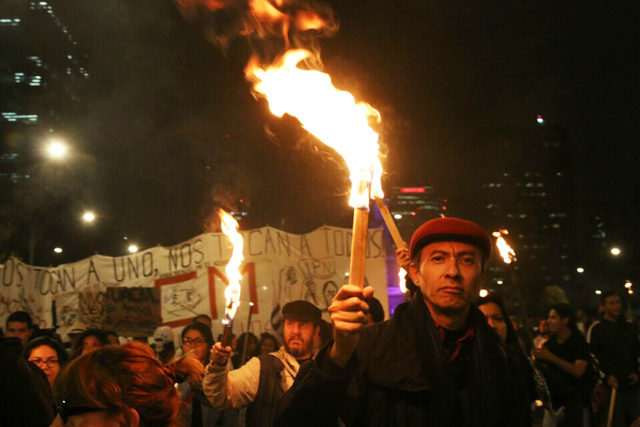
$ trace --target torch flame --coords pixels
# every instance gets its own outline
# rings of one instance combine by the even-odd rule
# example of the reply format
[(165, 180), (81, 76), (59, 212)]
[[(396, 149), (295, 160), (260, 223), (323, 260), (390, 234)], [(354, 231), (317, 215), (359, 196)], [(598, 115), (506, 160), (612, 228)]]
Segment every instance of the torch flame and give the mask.
[(399, 281), (399, 285), (400, 289), (403, 294), (407, 293), (408, 290), (406, 286), (406, 272), (404, 269), (400, 268), (398, 273)]
[(233, 248), (232, 255), (226, 267), (226, 274), (229, 282), (224, 292), (226, 301), (225, 316), (223, 320), (223, 324), (230, 324), (233, 320), (236, 311), (240, 303), (240, 295), (241, 289), (240, 282), (242, 278), (239, 268), (243, 260), (243, 240), (242, 236), (238, 231), (238, 222), (230, 215), (220, 208), (219, 213), (221, 220), (221, 228), (223, 233), (229, 237)]
[(514, 250), (510, 247), (502, 236), (502, 234), (507, 235), (509, 230), (499, 230), (501, 231), (492, 232), (493, 236), (497, 238), (496, 242), (500, 255), (503, 259), (506, 264), (510, 264), (512, 261), (516, 261), (516, 254)]
[(336, 89), (332, 84), (330, 75), (314, 70), (305, 70), (298, 68), (297, 64), (313, 55), (307, 50), (298, 49), (287, 51), (279, 61), (265, 69), (261, 68), (254, 62), (250, 62), (245, 71), (248, 79), (254, 82), (254, 90), (268, 100), (271, 112), (280, 117), (286, 113), (297, 118), (305, 129), (341, 155), (349, 168), (352, 188), (349, 204), (358, 209), (369, 209), (369, 198), (384, 198), (381, 183), (382, 168), (380, 160), (378, 135), (369, 125), (370, 120), (380, 121), (380, 116), (377, 110), (365, 103), (357, 103), (350, 93)]

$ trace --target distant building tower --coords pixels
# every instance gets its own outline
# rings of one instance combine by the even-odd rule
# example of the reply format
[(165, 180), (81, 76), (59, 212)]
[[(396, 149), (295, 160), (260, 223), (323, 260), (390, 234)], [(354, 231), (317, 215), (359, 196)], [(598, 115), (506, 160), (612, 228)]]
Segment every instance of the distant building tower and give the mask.
[[(504, 129), (492, 148), (492, 158), (499, 159), (488, 169), (493, 171), (483, 186), (486, 202), (487, 224), (492, 224), (496, 229), (506, 229), (510, 232), (508, 238), (518, 255), (518, 277), (529, 296), (539, 295), (544, 287), (551, 284), (571, 288), (570, 280), (575, 270), (571, 261), (575, 253), (575, 238), (573, 204), (573, 186), (569, 139), (564, 128), (550, 125), (538, 117), (537, 121), (526, 127)], [(494, 271), (493, 282), (488, 286), (494, 286), (499, 282), (509, 282), (509, 274)], [(502, 270), (502, 266), (494, 266), (494, 270)]]
[(436, 197), (434, 188), (429, 186), (415, 187), (403, 187), (397, 186), (391, 188), (387, 195), (390, 210), (402, 235), (406, 240), (410, 239), (412, 234), (422, 223), (446, 213), (447, 208), (446, 204), (447, 200)]

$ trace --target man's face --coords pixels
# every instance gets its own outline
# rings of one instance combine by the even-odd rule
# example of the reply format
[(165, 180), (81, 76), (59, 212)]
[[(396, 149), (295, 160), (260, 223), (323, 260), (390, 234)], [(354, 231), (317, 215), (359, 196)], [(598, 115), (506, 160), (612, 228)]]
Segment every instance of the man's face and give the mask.
[(421, 251), (420, 262), (418, 266), (411, 264), (410, 271), (413, 280), (420, 288), (425, 302), (429, 308), (443, 314), (456, 314), (468, 309), (472, 300), (478, 295), (484, 276), (482, 269), (482, 257), (480, 249), (468, 244), (459, 242), (434, 242), (424, 247)]
[(546, 326), (548, 330), (551, 334), (556, 334), (568, 325), (568, 318), (562, 318), (558, 312), (555, 309), (551, 309), (547, 319)]
[(33, 332), (33, 329), (29, 329), (27, 323), (23, 322), (14, 321), (8, 323), (6, 333), (7, 337), (19, 337), (22, 341), (23, 348), (26, 346)]
[(606, 315), (613, 317), (617, 317), (621, 315), (622, 309), (622, 305), (620, 297), (617, 295), (613, 295), (606, 298), (603, 307)]
[(305, 322), (289, 319), (285, 319), (284, 326), (284, 335), (285, 347), (288, 353), (298, 359), (302, 359), (306, 358), (312, 354), (314, 339), (313, 341), (314, 335), (318, 335), (319, 328), (314, 326), (314, 322)]

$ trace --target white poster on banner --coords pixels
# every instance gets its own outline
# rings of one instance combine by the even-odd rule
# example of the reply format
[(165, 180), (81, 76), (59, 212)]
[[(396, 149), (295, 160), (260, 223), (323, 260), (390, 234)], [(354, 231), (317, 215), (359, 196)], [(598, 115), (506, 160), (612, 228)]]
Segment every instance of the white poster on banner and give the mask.
[[(55, 306), (55, 319), (60, 334), (65, 334), (75, 321), (82, 321), (90, 326), (100, 327), (106, 287), (159, 287), (162, 323), (175, 328), (187, 325), (196, 314), (208, 314), (214, 321), (214, 334), (220, 333), (225, 302), (223, 293), (227, 282), (225, 267), (232, 253), (229, 239), (221, 233), (208, 233), (171, 247), (156, 247), (122, 257), (93, 256), (75, 263), (49, 268), (30, 266), (12, 257), (0, 267), (0, 324), (4, 327), (8, 314), (21, 310), (27, 311), (41, 328), (53, 327), (52, 307)], [(348, 280), (352, 230), (327, 226), (306, 234), (291, 234), (269, 227), (243, 231), (244, 254), (241, 302), (234, 323), (234, 332), (238, 334), (247, 330), (248, 302), (253, 302), (251, 332), (257, 335), (263, 332), (279, 332), (282, 324), (280, 310), (287, 302), (300, 299), (307, 300), (320, 308), (328, 321), (327, 308), (339, 288)], [(367, 250), (366, 282), (375, 288), (375, 294), (384, 307), (388, 307), (384, 249), (382, 229), (369, 230)]]

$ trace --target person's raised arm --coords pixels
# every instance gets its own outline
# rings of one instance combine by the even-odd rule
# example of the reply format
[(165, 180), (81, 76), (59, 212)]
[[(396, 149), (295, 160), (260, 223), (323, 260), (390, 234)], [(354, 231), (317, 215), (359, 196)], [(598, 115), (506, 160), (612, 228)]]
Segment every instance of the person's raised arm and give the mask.
[(207, 398), (214, 408), (219, 411), (234, 408), (241, 408), (246, 406), (252, 402), (257, 393), (259, 383), (260, 369), (260, 362), (257, 358), (253, 358), (240, 368), (229, 372), (229, 358), (232, 352), (231, 347), (224, 347), (218, 342), (211, 348), (211, 361), (206, 368), (205, 376), (203, 380), (203, 390)]
[(577, 360), (572, 363), (560, 358), (552, 353), (544, 346), (542, 348), (532, 350), (536, 359), (547, 360), (569, 374), (577, 378), (581, 378), (586, 371), (588, 364), (587, 360)]

